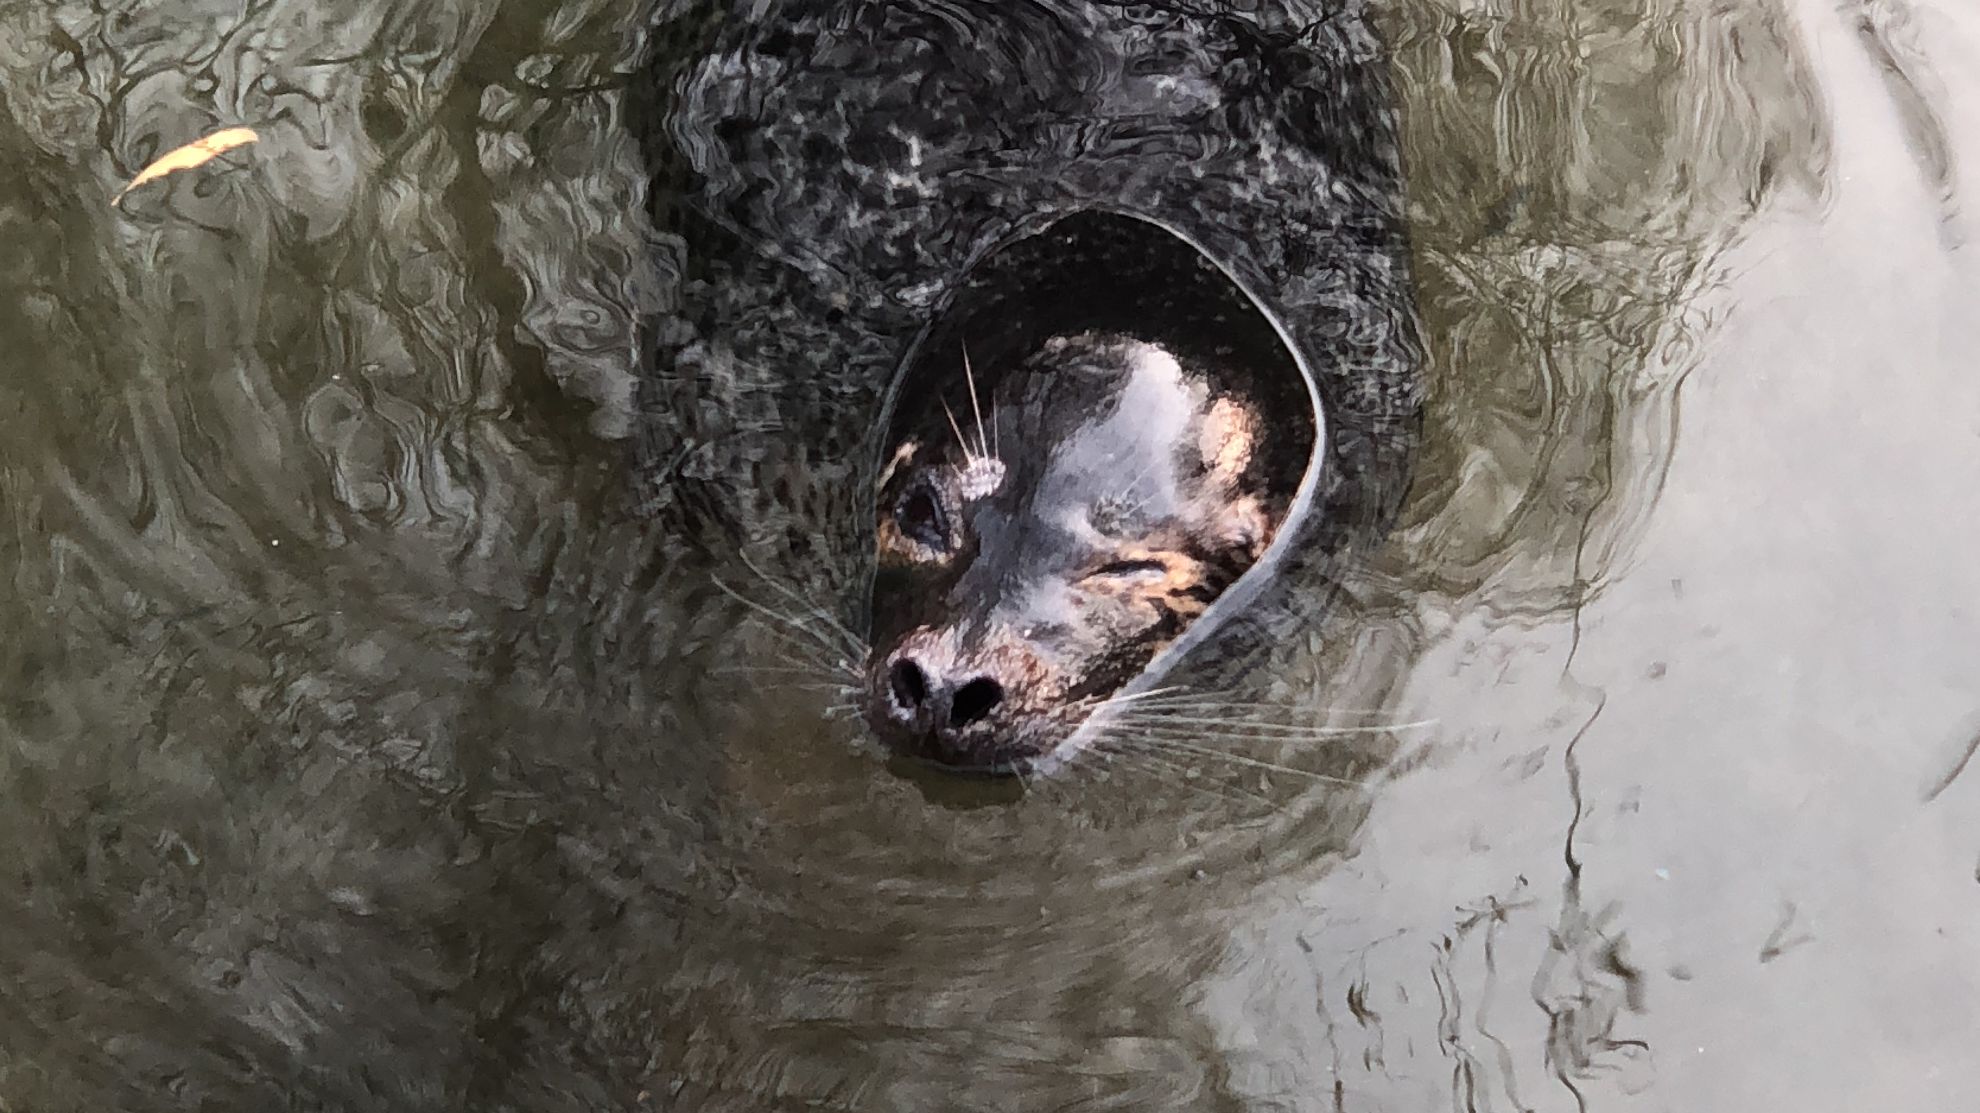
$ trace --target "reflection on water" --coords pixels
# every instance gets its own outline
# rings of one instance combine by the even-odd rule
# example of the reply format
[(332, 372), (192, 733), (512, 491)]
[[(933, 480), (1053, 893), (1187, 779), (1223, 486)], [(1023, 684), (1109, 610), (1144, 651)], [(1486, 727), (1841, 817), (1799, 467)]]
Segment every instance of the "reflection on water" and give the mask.
[[(795, 336), (880, 368), (931, 293), (845, 255), (832, 194), (775, 196), (748, 136), (680, 106), (725, 79), (724, 49), (777, 41), (778, 14), (742, 24), (681, 3), (179, 4), (112, 10), (84, 3), (16, 6), (0, 28), (2, 337), (13, 369), (0, 391), (0, 846), (0, 1104), (11, 1108), (1426, 1109), (1969, 1107), (1975, 1095), (1974, 779), (1953, 775), (1976, 729), (1973, 542), (1961, 507), (1976, 477), (1964, 138), (1980, 117), (1980, 25), (1954, 4), (1393, 2), (1378, 12), (1395, 60), (1428, 374), (1423, 437), (1399, 528), (1353, 562), (1327, 615), (1189, 680), (1246, 702), (1242, 729), (996, 795), (892, 772), (796, 673), (816, 650), (731, 597), (838, 609), (858, 567), (847, 499), (876, 383), (811, 367)], [(150, 158), (214, 128), (251, 122), (258, 145), (107, 205)], [(1094, 96), (1214, 96), (1188, 38), (1148, 42), (1147, 88), (1092, 72)], [(980, 49), (1088, 75), (1042, 14), (1001, 24)], [(1344, 26), (1278, 9), (1235, 19), (1267, 40)], [(902, 256), (927, 262), (967, 236), (928, 226)], [(985, 172), (966, 187), (1009, 198), (1036, 183)], [(859, 138), (790, 120), (793, 142)], [(767, 112), (767, 79), (726, 108)]]

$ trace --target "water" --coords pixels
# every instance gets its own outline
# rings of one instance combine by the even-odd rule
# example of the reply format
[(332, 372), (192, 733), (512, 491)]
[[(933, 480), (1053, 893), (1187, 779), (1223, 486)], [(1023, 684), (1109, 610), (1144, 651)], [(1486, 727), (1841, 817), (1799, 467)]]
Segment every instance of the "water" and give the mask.
[[(775, 673), (798, 653), (709, 579), (773, 604), (781, 598), (678, 505), (630, 480), (660, 447), (636, 387), (641, 328), (708, 276), (671, 270), (626, 81), (652, 13), (597, 3), (14, 5), (0, 31), (5, 390), (0, 395), (0, 846), (0, 1108), (1413, 1109), (1964, 1109), (1978, 1098), (1980, 783), (1962, 764), (1980, 727), (1969, 494), (1980, 480), (1968, 151), (1980, 125), (1980, 21), (1961, 4), (1398, 1), (1382, 10), (1402, 93), (1417, 284), (1432, 358), (1424, 440), (1403, 521), (1326, 618), (1279, 647), (1247, 699), (1409, 729), (1315, 739), (1261, 731), (1211, 748), (1301, 774), (1180, 750), (998, 791), (890, 771), (827, 703)], [(757, 365), (715, 370), (723, 448), (760, 462), (801, 443), (808, 466), (858, 438), (847, 399)], [(217, 126), (260, 128), (254, 149), (108, 204), (148, 159)], [(829, 549), (843, 524), (797, 480), (763, 494)], [(686, 60), (717, 28), (672, 11), (653, 49)], [(788, 536), (747, 550), (778, 581), (806, 571)]]

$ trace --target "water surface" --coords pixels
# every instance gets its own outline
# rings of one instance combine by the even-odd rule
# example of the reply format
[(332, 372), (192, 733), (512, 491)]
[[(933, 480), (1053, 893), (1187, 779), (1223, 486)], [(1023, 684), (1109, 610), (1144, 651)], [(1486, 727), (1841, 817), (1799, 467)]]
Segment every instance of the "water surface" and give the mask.
[[(720, 586), (777, 605), (794, 548), (757, 537), (732, 560), (639, 476), (661, 463), (707, 481), (721, 462), (857, 441), (812, 379), (721, 357), (720, 344), (642, 372), (643, 328), (706, 295), (660, 214), (684, 185), (648, 177), (653, 143), (705, 140), (687, 125), (656, 136), (634, 90), (641, 57), (684, 81), (719, 26), (685, 4), (179, 2), (16, 5), (0, 24), (0, 235), (11, 248), (0, 271), (0, 567), (0, 1106), (24, 1109), (1948, 1109), (1980, 1100), (1980, 781), (1961, 768), (1980, 727), (1971, 493), (1980, 482), (1969, 156), (1980, 129), (1980, 20), (1962, 4), (1397, 1), (1381, 9), (1402, 96), (1417, 282), (1431, 356), (1424, 439), (1403, 521), (1331, 610), (1279, 646), (1246, 695), (1269, 721), (1406, 727), (1317, 738), (1287, 730), (1100, 763), (1016, 792), (946, 787), (892, 771), (787, 667), (809, 658)], [(253, 149), (108, 203), (150, 158), (215, 128), (246, 123), (264, 136)], [(712, 413), (705, 443), (655, 437), (646, 373)]]

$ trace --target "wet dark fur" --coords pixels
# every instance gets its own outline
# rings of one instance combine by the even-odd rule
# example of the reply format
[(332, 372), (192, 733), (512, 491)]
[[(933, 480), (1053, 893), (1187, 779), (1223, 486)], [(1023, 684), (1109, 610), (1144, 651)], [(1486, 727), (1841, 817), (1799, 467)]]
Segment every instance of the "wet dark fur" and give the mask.
[(805, 556), (781, 563), (822, 601), (856, 598), (871, 529), (861, 485), (884, 394), (914, 336), (962, 284), (973, 260), (996, 243), (1067, 213), (1103, 207), (1151, 217), (1188, 232), (1285, 320), (1318, 376), (1330, 419), (1325, 552), (1388, 515), (1399, 500), (1421, 397), (1420, 357), (1409, 287), (1397, 140), (1386, 62), (1358, 1), (1282, 5), (1243, 17), (1191, 8), (1064, 3), (919, 7), (868, 2), (794, 5), (722, 26), (716, 48), (696, 61), (670, 65), (678, 87), (651, 93), (639, 122), (666, 191), (653, 197), (669, 265), (688, 280), (650, 330), (653, 367), (644, 387), (643, 472), (652, 508), (692, 531), (713, 530), (717, 550), (740, 541)]

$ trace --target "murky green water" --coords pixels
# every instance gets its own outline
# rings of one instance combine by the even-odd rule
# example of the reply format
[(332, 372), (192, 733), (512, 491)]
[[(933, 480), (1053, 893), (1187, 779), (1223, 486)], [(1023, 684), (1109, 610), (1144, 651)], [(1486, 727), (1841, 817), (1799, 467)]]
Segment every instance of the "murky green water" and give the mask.
[[(1403, 522), (1327, 614), (1275, 647), (1244, 699), (1374, 730), (1315, 739), (1282, 732), (1081, 768), (1018, 792), (924, 781), (887, 768), (821, 697), (779, 673), (792, 650), (717, 585), (778, 597), (645, 475), (656, 458), (705, 485), (723, 461), (856, 441), (816, 382), (773, 367), (661, 366), (720, 442), (667, 441), (639, 384), (644, 322), (678, 312), (708, 275), (679, 268), (641, 143), (693, 144), (693, 129), (655, 130), (626, 91), (642, 51), (685, 67), (719, 26), (681, 4), (174, 2), (0, 6), (0, 352), (0, 1109), (1967, 1109), (1980, 1097), (1980, 780), (1958, 774), (1980, 723), (1971, 493), (1980, 483), (1980, 333), (1966, 154), (1980, 139), (1980, 17), (1961, 3), (1397, 0), (1381, 10), (1402, 91), (1417, 282), (1432, 357), (1423, 445)], [(109, 203), (151, 158), (213, 129), (242, 123), (262, 142)], [(785, 536), (745, 548), (777, 583), (817, 571)]]

